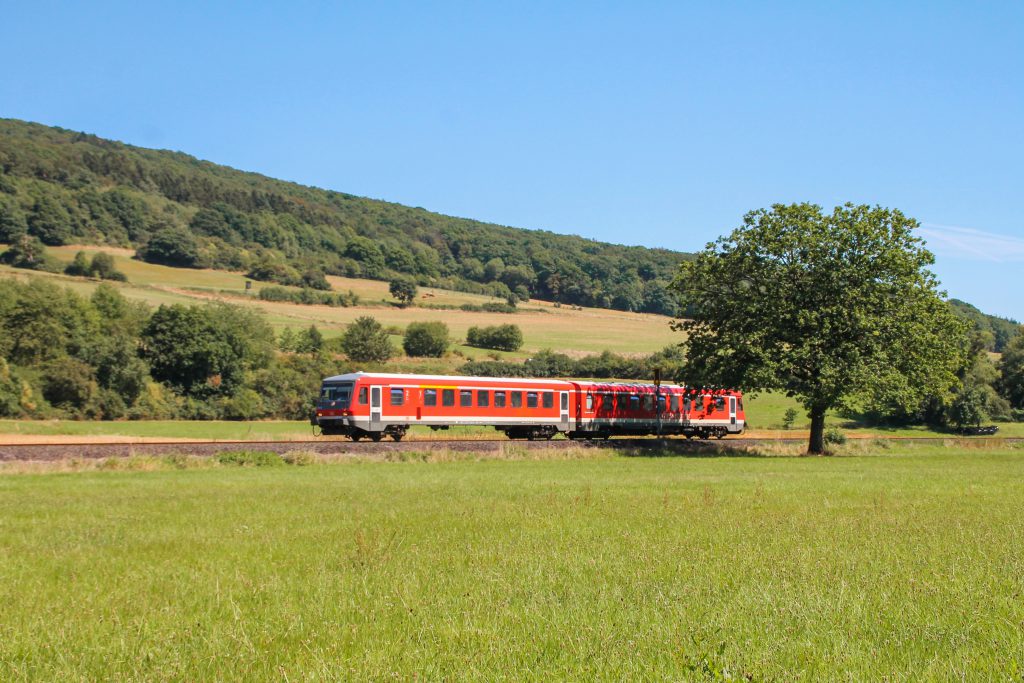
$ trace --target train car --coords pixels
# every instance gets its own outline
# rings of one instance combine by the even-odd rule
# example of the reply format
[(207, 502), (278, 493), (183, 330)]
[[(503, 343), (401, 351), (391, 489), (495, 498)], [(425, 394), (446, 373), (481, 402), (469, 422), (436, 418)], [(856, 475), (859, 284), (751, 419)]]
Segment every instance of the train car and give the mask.
[(741, 393), (735, 391), (688, 388), (684, 386), (667, 384), (659, 387), (651, 384), (573, 382), (575, 390), (574, 401), (575, 428), (567, 434), (571, 438), (608, 438), (613, 435), (682, 435), (691, 438), (722, 438), (730, 433), (739, 434), (745, 429), (745, 420)]
[(388, 436), (397, 441), (403, 437), (410, 426), (418, 424), (445, 430), (454, 425), (485, 425), (494, 427), (511, 438), (550, 438), (559, 432), (568, 432), (572, 427), (569, 407), (573, 384), (557, 380), (419, 375), (358, 372), (325, 378), (312, 420), (327, 435), (344, 435), (356, 440), (366, 437), (375, 440)]
[(326, 435), (343, 435), (358, 441), (365, 437), (378, 441), (386, 436), (400, 441), (411, 425), (419, 424), (442, 430), (455, 425), (487, 425), (505, 433), (509, 438), (549, 439), (561, 432), (573, 439), (609, 438), (614, 435), (678, 435), (707, 438), (742, 432), (746, 423), (740, 392), (689, 388), (684, 386), (629, 383), (610, 383), (535, 379), (418, 375), (358, 372), (324, 379), (312, 421)]

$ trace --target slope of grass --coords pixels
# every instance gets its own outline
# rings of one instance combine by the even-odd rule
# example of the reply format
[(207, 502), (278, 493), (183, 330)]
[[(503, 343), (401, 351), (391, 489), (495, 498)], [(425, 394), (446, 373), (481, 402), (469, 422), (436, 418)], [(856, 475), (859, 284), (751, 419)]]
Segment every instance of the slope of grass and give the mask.
[[(591, 308), (556, 307), (546, 302), (528, 302), (514, 315), (433, 309), (421, 307), (398, 308), (388, 303), (387, 283), (334, 277), (335, 290), (355, 290), (363, 299), (360, 306), (345, 308), (259, 301), (254, 294), (267, 284), (253, 282), (253, 293), (246, 295), (244, 274), (220, 271), (173, 268), (132, 260), (129, 250), (92, 247), (57, 247), (48, 249), (58, 260), (69, 263), (79, 249), (91, 254), (101, 250), (112, 254), (117, 268), (126, 274), (130, 282), (118, 286), (125, 296), (154, 305), (166, 303), (193, 303), (218, 298), (260, 308), (274, 327), (296, 329), (315, 324), (329, 337), (338, 335), (357, 317), (370, 314), (384, 324), (403, 328), (411, 322), (442, 319), (456, 339), (463, 339), (469, 327), (510, 323), (518, 324), (523, 331), (525, 343), (521, 352), (504, 356), (521, 359), (546, 348), (578, 355), (601, 352), (606, 349), (621, 353), (651, 353), (678, 341), (680, 335), (669, 328), (668, 317)], [(98, 285), (99, 281), (14, 269), (0, 265), (0, 276), (52, 278), (88, 296)], [(433, 295), (419, 301), (446, 305), (479, 304), (496, 300), (490, 297), (424, 288), (420, 293)], [(481, 358), (487, 351), (462, 346), (462, 351)], [(456, 357), (449, 364), (454, 367), (464, 362)]]
[(1024, 666), (1024, 506), (1024, 460), (1020, 451), (906, 449), (888, 457), (796, 458), (616, 458), (576, 461), (373, 464), (148, 472), (100, 472), (0, 477), (0, 674), (3, 680), (143, 679), (148, 680), (466, 679), (685, 680), (881, 680), (1016, 679)]

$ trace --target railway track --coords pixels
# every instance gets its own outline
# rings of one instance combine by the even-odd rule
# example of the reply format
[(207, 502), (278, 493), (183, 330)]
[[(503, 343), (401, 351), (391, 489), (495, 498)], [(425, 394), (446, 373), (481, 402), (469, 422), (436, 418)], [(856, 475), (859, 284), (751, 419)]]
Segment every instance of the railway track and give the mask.
[[(695, 454), (784, 443), (804, 443), (804, 437), (770, 438), (728, 437), (721, 440), (689, 440), (678, 438), (650, 438), (583, 440), (554, 439), (549, 441), (535, 441), (496, 439), (408, 439), (400, 442), (386, 441), (379, 442), (320, 439), (285, 441), (222, 440), (216, 441), (155, 441), (132, 443), (119, 443), (88, 441), (48, 444), (0, 444), (0, 461), (53, 461), (72, 458), (91, 459), (137, 455), (156, 455), (179, 454), (210, 456), (232, 450), (252, 450), (271, 451), (281, 454), (296, 451), (308, 451), (328, 455), (363, 455), (444, 450), (487, 453), (509, 449), (532, 450), (571, 448), (629, 450), (654, 453)], [(1014, 442), (1023, 442), (1024, 438), (941, 436), (927, 437), (895, 437), (871, 437), (888, 441), (932, 443), (950, 441), (960, 441), (976, 445), (997, 445)]]

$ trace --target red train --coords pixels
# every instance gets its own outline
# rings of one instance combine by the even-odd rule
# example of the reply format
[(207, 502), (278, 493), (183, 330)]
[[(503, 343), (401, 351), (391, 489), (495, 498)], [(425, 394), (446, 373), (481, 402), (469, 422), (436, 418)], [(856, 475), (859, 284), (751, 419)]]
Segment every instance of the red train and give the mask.
[(657, 434), (707, 438), (742, 433), (745, 423), (742, 394), (737, 391), (648, 384), (531, 379), (368, 373), (361, 372), (324, 378), (312, 422), (326, 435), (345, 435), (356, 441), (366, 437), (378, 442), (386, 435), (399, 442), (411, 425), (420, 424), (443, 430), (455, 425), (490, 425), (514, 439), (549, 439), (561, 432), (571, 439), (608, 438), (615, 435), (640, 435)]

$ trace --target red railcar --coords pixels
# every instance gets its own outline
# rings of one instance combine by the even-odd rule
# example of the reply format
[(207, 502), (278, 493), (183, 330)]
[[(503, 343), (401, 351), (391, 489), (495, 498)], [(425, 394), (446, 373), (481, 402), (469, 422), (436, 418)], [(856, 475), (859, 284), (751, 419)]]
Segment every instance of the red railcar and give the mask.
[(671, 434), (708, 437), (742, 432), (745, 423), (741, 397), (738, 392), (699, 390), (673, 385), (583, 382), (559, 380), (366, 373), (355, 373), (325, 378), (312, 422), (326, 435), (346, 435), (356, 441), (364, 437), (380, 440), (385, 435), (399, 441), (411, 425), (420, 424), (443, 430), (455, 425), (491, 425), (511, 438), (548, 439), (561, 432), (571, 438), (607, 438), (614, 435)]

